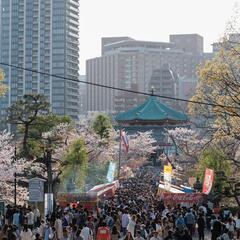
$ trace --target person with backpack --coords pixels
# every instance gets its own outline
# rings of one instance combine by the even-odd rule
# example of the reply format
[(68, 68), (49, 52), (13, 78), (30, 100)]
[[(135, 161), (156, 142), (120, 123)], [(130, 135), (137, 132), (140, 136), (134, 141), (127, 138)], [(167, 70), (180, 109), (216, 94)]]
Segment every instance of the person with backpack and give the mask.
[(175, 225), (178, 230), (181, 231), (186, 227), (185, 221), (182, 214), (179, 214), (179, 215), (175, 222)]
[(185, 223), (188, 229), (191, 236), (193, 235), (195, 223), (195, 217), (191, 210), (189, 208), (187, 212), (184, 217)]

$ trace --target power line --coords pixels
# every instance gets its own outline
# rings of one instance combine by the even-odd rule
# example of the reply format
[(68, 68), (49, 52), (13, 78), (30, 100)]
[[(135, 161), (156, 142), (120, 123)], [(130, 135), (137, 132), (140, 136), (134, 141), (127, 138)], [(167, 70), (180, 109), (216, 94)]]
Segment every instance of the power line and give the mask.
[(172, 97), (149, 93), (127, 89), (111, 86), (100, 84), (90, 82), (86, 82), (81, 80), (77, 80), (72, 78), (69, 78), (57, 75), (39, 71), (38, 70), (30, 69), (14, 65), (0, 62), (0, 65), (18, 69), (29, 72), (36, 73), (38, 74), (52, 77), (62, 79), (69, 81), (81, 83), (93, 86), (114, 90), (136, 94), (148, 96), (153, 96), (165, 99), (173, 100), (178, 101), (191, 103), (195, 104), (211, 106), (215, 107), (230, 108), (240, 109), (240, 107), (234, 107), (225, 105), (210, 103), (206, 102), (189, 100), (185, 99)]

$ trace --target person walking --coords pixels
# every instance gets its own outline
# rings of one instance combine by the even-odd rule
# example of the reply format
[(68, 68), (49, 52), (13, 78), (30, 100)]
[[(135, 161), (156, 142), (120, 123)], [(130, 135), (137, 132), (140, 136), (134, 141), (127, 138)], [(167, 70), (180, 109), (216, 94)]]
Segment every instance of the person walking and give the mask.
[(54, 238), (54, 234), (49, 222), (47, 223), (46, 224), (44, 232), (44, 238), (42, 239), (47, 240), (52, 240)]
[(62, 240), (63, 238), (63, 229), (62, 220), (61, 220), (59, 215), (57, 215), (57, 219), (55, 221), (54, 226), (56, 230), (56, 236), (57, 240)]
[(23, 229), (20, 234), (21, 240), (32, 240), (33, 239), (33, 235), (31, 229), (29, 229), (27, 225), (24, 225)]
[(127, 228), (129, 221), (129, 216), (126, 210), (124, 210), (121, 218), (121, 231), (123, 235), (124, 236), (125, 236), (127, 232)]
[(92, 232), (90, 228), (85, 225), (87, 224), (84, 224), (84, 226), (81, 232), (80, 236), (81, 236), (83, 240), (92, 240), (93, 233)]
[(26, 216), (27, 218), (27, 223), (29, 230), (30, 228), (32, 232), (33, 229), (34, 223), (34, 214), (32, 210), (31, 209), (30, 207)]
[(200, 213), (197, 220), (198, 230), (198, 232), (199, 240), (204, 240), (204, 231), (206, 224), (202, 213)]
[(193, 235), (194, 228), (195, 222), (195, 217), (191, 210), (189, 208), (188, 211), (185, 215), (185, 218), (184, 216), (185, 223), (188, 229), (191, 236)]
[(111, 235), (111, 240), (118, 240), (120, 238), (120, 234), (119, 231), (118, 231), (116, 226), (114, 224)]
[(228, 234), (231, 240), (232, 239), (234, 238), (235, 227), (235, 224), (232, 218), (229, 218), (227, 224), (226, 225), (227, 231), (228, 229)]
[(37, 205), (34, 209), (33, 213), (34, 215), (34, 227), (37, 228), (40, 226), (40, 220), (41, 216), (40, 211), (37, 207)]
[(237, 234), (237, 239), (240, 239), (240, 213), (239, 211), (235, 220), (235, 221), (236, 227), (235, 225)]
[(212, 225), (212, 240), (217, 240), (217, 238), (221, 235), (222, 231), (222, 223), (220, 222), (220, 218), (216, 219), (216, 216), (214, 220), (213, 218)]
[(111, 235), (109, 227), (107, 226), (105, 222), (103, 222), (101, 227), (100, 225), (97, 231), (97, 238), (95, 239), (100, 240), (109, 240), (111, 239)]
[(20, 221), (20, 214), (18, 210), (16, 210), (16, 211), (13, 215), (13, 225), (17, 226), (19, 229)]
[(176, 229), (177, 227), (181, 232), (186, 226), (182, 213), (181, 212), (178, 216), (178, 217), (175, 222)]
[(134, 235), (136, 223), (136, 216), (134, 215), (130, 217), (129, 218), (129, 222), (127, 226), (127, 232), (130, 232), (132, 236), (133, 240), (135, 236)]

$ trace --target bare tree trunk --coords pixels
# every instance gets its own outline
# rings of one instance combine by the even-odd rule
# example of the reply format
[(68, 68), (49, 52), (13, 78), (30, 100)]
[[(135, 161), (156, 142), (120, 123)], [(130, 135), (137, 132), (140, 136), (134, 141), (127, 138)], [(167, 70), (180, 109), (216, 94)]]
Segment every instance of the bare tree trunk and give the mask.
[(240, 202), (239, 199), (237, 195), (234, 195), (234, 197), (238, 205), (239, 206), (240, 206)]
[(25, 124), (25, 128), (24, 132), (23, 143), (22, 142), (23, 148), (23, 152), (25, 156), (28, 156), (29, 152), (28, 154), (28, 148), (27, 146), (29, 134), (29, 124)]

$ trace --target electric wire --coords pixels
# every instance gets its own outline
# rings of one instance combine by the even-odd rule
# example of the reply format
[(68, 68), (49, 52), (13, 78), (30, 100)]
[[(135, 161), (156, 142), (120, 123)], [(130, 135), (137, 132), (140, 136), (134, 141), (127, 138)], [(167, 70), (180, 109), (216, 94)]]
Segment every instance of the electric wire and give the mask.
[(12, 68), (19, 69), (25, 71), (47, 76), (65, 80), (73, 82), (81, 83), (97, 87), (105, 88), (118, 91), (125, 92), (142, 95), (147, 96), (151, 96), (160, 97), (158, 98), (173, 100), (183, 102), (191, 103), (195, 104), (204, 105), (215, 107), (228, 108), (236, 109), (240, 109), (240, 107), (234, 106), (230, 106), (219, 104), (205, 102), (199, 101), (190, 100), (179, 98), (167, 96), (165, 96), (157, 94), (144, 92), (140, 91), (136, 91), (128, 89), (121, 88), (107, 85), (89, 82), (83, 81), (79, 79), (75, 79), (61, 76), (32, 69), (22, 67), (6, 63), (0, 62), (0, 65), (5, 66)]

